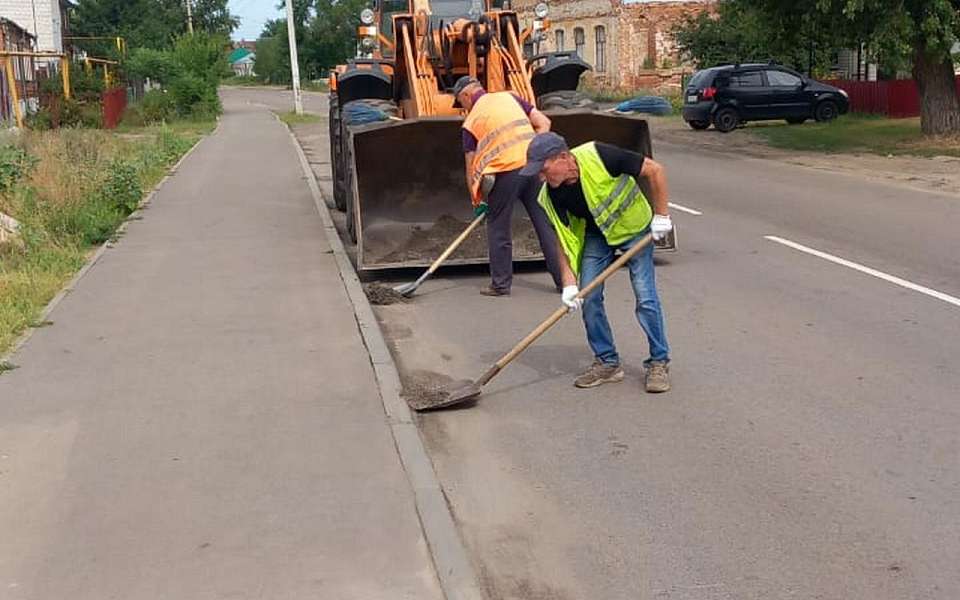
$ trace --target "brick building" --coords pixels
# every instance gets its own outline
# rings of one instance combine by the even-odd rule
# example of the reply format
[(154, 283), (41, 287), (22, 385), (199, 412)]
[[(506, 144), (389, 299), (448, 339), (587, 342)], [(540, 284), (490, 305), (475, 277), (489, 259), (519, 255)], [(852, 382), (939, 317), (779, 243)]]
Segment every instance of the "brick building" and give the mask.
[[(690, 16), (712, 9), (717, 0), (549, 0), (551, 27), (539, 51), (576, 50), (595, 70), (588, 76), (595, 87), (631, 89), (664, 89), (679, 87), (683, 72), (689, 73), (693, 68), (682, 65), (672, 32), (673, 28)], [(527, 21), (533, 20), (532, 11), (538, 0), (515, 0), (514, 5)]]

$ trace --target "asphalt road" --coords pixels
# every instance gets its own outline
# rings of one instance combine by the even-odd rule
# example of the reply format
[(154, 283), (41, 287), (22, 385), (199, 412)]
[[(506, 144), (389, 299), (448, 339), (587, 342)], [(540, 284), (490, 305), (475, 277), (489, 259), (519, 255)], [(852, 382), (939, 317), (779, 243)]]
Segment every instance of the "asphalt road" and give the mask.
[[(478, 407), (422, 417), (421, 426), (448, 497), (492, 598), (730, 599), (814, 598), (848, 600), (960, 598), (960, 408), (960, 369), (960, 306), (765, 238), (773, 235), (955, 297), (960, 296), (960, 199), (770, 162), (702, 153), (690, 148), (660, 146), (654, 150), (668, 168), (673, 200), (704, 214), (674, 213), (682, 233), (682, 252), (664, 258), (658, 272), (673, 351), (673, 392), (651, 397), (641, 391), (641, 362), (646, 356), (645, 339), (634, 320), (625, 274), (609, 287), (608, 308), (628, 371), (626, 382), (589, 391), (572, 388), (573, 378), (591, 359), (578, 318), (568, 318), (489, 385)], [(476, 294), (485, 278), (460, 274), (431, 281), (412, 304), (388, 307), (378, 311), (403, 369), (474, 378), (558, 304), (545, 273), (524, 274), (509, 299), (488, 299)]]
[[(419, 423), (451, 506), (491, 599), (616, 599), (765, 600), (790, 598), (851, 600), (954, 599), (960, 596), (960, 408), (960, 373), (956, 359), (960, 346), (960, 199), (853, 176), (655, 143), (655, 154), (667, 167), (674, 201), (703, 214), (673, 211), (681, 230), (682, 251), (661, 258), (658, 275), (673, 352), (673, 392), (656, 397), (642, 393), (641, 368), (647, 344), (634, 318), (625, 274), (608, 286), (608, 309), (629, 376), (624, 383), (585, 391), (572, 388), (572, 378), (592, 360), (578, 318), (568, 317), (489, 385), (477, 407), (422, 416)], [(474, 271), (454, 270), (425, 284), (414, 302), (377, 309), (383, 328), (406, 377), (475, 378), (558, 305), (546, 273), (519, 274), (511, 298), (486, 299), (476, 292), (487, 279)]]

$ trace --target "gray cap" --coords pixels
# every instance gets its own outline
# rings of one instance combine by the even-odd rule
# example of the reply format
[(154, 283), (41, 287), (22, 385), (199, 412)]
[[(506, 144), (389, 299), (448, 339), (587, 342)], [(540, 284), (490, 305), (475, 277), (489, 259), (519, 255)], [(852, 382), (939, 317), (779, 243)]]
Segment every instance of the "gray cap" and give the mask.
[(569, 150), (566, 140), (561, 136), (553, 132), (547, 132), (536, 135), (533, 139), (530, 144), (527, 151), (527, 163), (521, 171), (521, 175), (526, 176), (533, 176), (539, 174), (543, 168), (545, 161)]
[(477, 78), (466, 75), (458, 79), (453, 87), (454, 101), (454, 108), (462, 108), (459, 98), (460, 93), (464, 91), (469, 86), (474, 84), (481, 85)]
[(457, 96), (466, 89), (469, 85), (474, 84), (480, 85), (479, 80), (474, 77), (466, 75), (459, 78), (455, 83), (453, 88), (453, 92), (455, 96)]

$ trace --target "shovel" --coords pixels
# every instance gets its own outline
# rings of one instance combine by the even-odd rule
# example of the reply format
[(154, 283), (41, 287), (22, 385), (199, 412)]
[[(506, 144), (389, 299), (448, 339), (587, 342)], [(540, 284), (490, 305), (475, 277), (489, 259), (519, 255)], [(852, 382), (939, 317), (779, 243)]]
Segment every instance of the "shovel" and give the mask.
[[(570, 311), (565, 305), (559, 308), (513, 348), (493, 365), (477, 381), (462, 381), (451, 383), (417, 404), (413, 409), (420, 411), (434, 410), (453, 406), (473, 400), (481, 394), (481, 389), (501, 371)], [(578, 293), (576, 298), (583, 299), (610, 277), (639, 252), (652, 242), (652, 235), (648, 234), (618, 258), (597, 277)]]
[(487, 214), (483, 213), (475, 218), (470, 224), (429, 267), (416, 281), (397, 286), (393, 290), (405, 297), (410, 297), (425, 280), (429, 278), (470, 235), (479, 225), (484, 219)]
[[(405, 297), (410, 297), (420, 285), (436, 271), (446, 260), (469, 236), (484, 219), (486, 215), (486, 211), (475, 217), (475, 218), (461, 235), (456, 238), (451, 244), (430, 266), (416, 281), (395, 287), (393, 290)], [(492, 175), (485, 175), (482, 180), (480, 189), (482, 197), (484, 201), (488, 198), (496, 182), (496, 178)]]

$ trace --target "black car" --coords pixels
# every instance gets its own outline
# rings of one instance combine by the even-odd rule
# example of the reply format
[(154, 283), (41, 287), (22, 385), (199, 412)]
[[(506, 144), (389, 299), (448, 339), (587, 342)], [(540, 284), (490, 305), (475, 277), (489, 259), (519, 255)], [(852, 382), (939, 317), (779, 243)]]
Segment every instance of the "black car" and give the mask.
[(728, 132), (749, 121), (785, 119), (788, 123), (799, 124), (812, 118), (818, 121), (829, 121), (849, 111), (849, 98), (844, 90), (807, 78), (788, 68), (774, 64), (740, 64), (719, 66), (697, 72), (690, 80), (685, 91), (683, 118), (694, 130), (706, 130), (712, 123), (718, 131)]

